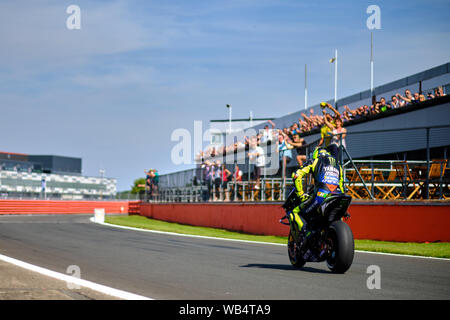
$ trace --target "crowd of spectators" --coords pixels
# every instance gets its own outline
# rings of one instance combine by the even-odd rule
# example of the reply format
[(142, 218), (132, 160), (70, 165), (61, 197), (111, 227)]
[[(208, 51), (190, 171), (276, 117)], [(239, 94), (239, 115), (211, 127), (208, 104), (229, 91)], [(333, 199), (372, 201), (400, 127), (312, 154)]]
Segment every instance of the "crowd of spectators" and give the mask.
[[(228, 188), (228, 183), (233, 180), (242, 181), (242, 172), (237, 164), (235, 167), (234, 173), (227, 169), (227, 167), (218, 160), (214, 161), (205, 160), (201, 165), (202, 171), (202, 175), (201, 179), (206, 187), (207, 187), (202, 195), (203, 201), (217, 201), (219, 200), (230, 201), (230, 188)], [(224, 190), (223, 194), (225, 197), (225, 199), (220, 199), (221, 195), (220, 190)]]
[[(331, 143), (338, 145), (341, 143), (345, 146), (345, 138), (346, 132), (345, 125), (350, 123), (355, 120), (364, 119), (395, 109), (406, 108), (420, 102), (444, 96), (443, 88), (441, 85), (425, 95), (421, 93), (417, 93), (412, 94), (410, 89), (406, 89), (403, 95), (398, 93), (391, 96), (389, 103), (384, 96), (370, 106), (365, 105), (352, 109), (345, 105), (339, 113), (332, 105), (325, 103), (321, 103), (322, 111), (322, 115), (315, 114), (313, 108), (309, 109), (309, 113), (301, 113), (301, 118), (288, 127), (280, 128), (276, 128), (276, 124), (270, 120), (259, 133), (252, 137), (245, 136), (242, 140), (229, 145), (217, 147), (210, 147), (204, 151), (200, 151), (196, 156), (196, 161), (203, 164), (204, 167), (210, 167), (211, 163), (206, 159), (213, 159), (230, 153), (234, 153), (243, 151), (247, 152), (249, 157), (256, 157), (256, 162), (261, 163), (261, 155), (257, 149), (260, 145), (276, 143), (276, 150), (278, 151), (280, 162), (288, 163), (294, 158), (292, 150), (296, 149), (296, 160), (299, 166), (302, 166), (307, 157), (304, 136), (320, 130), (321, 138), (319, 145), (327, 146)], [(260, 165), (256, 165), (254, 174), (259, 186)], [(327, 112), (327, 108), (334, 114)]]
[[(276, 128), (276, 124), (270, 120), (259, 133), (254, 136), (246, 136), (241, 140), (229, 145), (217, 147), (211, 147), (204, 151), (199, 152), (196, 156), (196, 162), (201, 163), (202, 181), (207, 187), (203, 195), (203, 201), (230, 201), (230, 193), (234, 193), (231, 188), (242, 188), (239, 184), (229, 187), (229, 181), (242, 181), (243, 174), (238, 165), (234, 165), (234, 172), (230, 172), (225, 164), (218, 160), (230, 153), (245, 152), (254, 169), (251, 175), (254, 182), (254, 189), (260, 189), (260, 178), (265, 162), (265, 155), (262, 146), (267, 145), (274, 145), (279, 157), (280, 168), (285, 168), (289, 162), (295, 159), (300, 167), (307, 160), (305, 136), (312, 133), (320, 132), (321, 136), (319, 143), (323, 147), (346, 145), (345, 140), (347, 132), (345, 125), (360, 119), (368, 119), (373, 116), (395, 109), (406, 108), (423, 101), (445, 96), (441, 86), (426, 95), (418, 93), (411, 94), (411, 90), (406, 89), (403, 96), (398, 93), (392, 96), (389, 102), (383, 96), (371, 106), (365, 105), (352, 109), (345, 105), (340, 112), (331, 105), (324, 102), (320, 103), (322, 114), (315, 114), (313, 108), (309, 109), (309, 114), (301, 113), (301, 118), (288, 127)], [(330, 148), (338, 153), (338, 148)]]

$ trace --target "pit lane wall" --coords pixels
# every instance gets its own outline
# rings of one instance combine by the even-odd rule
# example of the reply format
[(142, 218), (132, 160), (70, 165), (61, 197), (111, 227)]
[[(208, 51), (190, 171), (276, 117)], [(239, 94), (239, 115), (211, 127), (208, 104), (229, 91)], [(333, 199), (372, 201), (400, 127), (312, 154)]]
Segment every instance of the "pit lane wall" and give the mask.
[[(432, 242), (437, 241), (450, 242), (450, 202), (390, 202), (354, 201), (349, 209), (351, 217), (347, 222), (352, 229), (355, 239), (365, 239), (389, 241), (414, 242)], [(132, 213), (160, 220), (184, 224), (218, 228), (253, 234), (287, 236), (289, 230), (288, 226), (280, 224), (279, 220), (284, 214), (279, 204), (248, 203), (242, 204), (218, 204), (210, 203), (188, 204), (184, 203), (176, 204), (161, 204), (141, 203), (138, 209), (136, 206)]]
[(104, 208), (106, 213), (120, 213), (127, 214), (131, 206), (131, 211), (136, 211), (135, 207), (140, 204), (137, 202), (123, 201), (81, 201), (59, 200), (8, 200), (0, 199), (0, 215), (5, 214), (93, 214), (95, 208)]

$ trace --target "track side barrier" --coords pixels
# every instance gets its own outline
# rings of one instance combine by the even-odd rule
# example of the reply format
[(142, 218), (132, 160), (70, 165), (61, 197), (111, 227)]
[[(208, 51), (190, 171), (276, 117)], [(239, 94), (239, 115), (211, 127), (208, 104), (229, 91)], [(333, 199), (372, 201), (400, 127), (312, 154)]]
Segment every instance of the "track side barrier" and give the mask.
[(385, 204), (377, 204), (369, 202), (367, 203), (355, 203), (348, 209), (351, 216), (349, 223), (354, 233), (355, 239), (366, 239), (390, 241), (415, 242), (450, 242), (450, 203), (432, 203), (423, 204), (405, 203), (395, 204), (391, 203)]
[(286, 235), (288, 231), (286, 227), (278, 222), (282, 215), (284, 214), (280, 206), (260, 204), (184, 204), (155, 204), (141, 203), (140, 215), (170, 222), (174, 222), (191, 225), (217, 228), (231, 230), (244, 233), (270, 235)]
[[(347, 221), (353, 231), (355, 239), (363, 239), (410, 242), (432, 242), (437, 241), (450, 242), (450, 203), (405, 204), (401, 203), (394, 203), (356, 202), (348, 209), (352, 217)], [(160, 220), (184, 224), (218, 228), (253, 234), (287, 236), (289, 228), (277, 222), (284, 214), (279, 204), (264, 204), (260, 203), (254, 204), (185, 204), (162, 204), (140, 203), (140, 215)]]
[[(0, 214), (93, 214), (95, 208), (104, 208), (106, 213), (138, 214), (160, 220), (185, 224), (225, 229), (240, 232), (254, 234), (287, 236), (288, 227), (277, 222), (284, 214), (280, 204), (254, 203), (241, 203), (237, 204), (229, 203), (201, 203), (189, 204), (185, 203), (159, 204), (145, 203), (137, 201), (75, 201), (53, 200), (0, 200)], [(374, 201), (354, 201), (349, 210), (351, 217), (348, 222), (352, 229), (356, 239), (366, 239), (390, 241), (431, 242), (437, 241), (450, 242), (450, 202), (432, 202), (390, 202), (382, 203)]]
[(0, 215), (5, 214), (93, 214), (95, 208), (104, 208), (106, 213), (119, 213), (128, 214), (130, 206), (135, 206), (139, 202), (119, 201), (82, 201), (60, 200), (2, 200), (0, 202)]

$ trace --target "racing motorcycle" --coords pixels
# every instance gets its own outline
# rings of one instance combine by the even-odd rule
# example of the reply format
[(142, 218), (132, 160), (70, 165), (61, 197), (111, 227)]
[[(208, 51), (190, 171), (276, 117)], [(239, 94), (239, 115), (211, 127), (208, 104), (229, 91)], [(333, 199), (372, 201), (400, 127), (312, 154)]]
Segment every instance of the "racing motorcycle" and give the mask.
[[(292, 210), (301, 204), (301, 200), (298, 196), (295, 188), (293, 188), (282, 207), (287, 214), (280, 221), (280, 223), (291, 226), (288, 238), (288, 253), (291, 264), (296, 268), (302, 268), (306, 262), (321, 262), (326, 261), (328, 268), (335, 273), (345, 273), (350, 267), (353, 261), (354, 253), (354, 240), (351, 228), (342, 220), (350, 217), (347, 211), (351, 201), (351, 196), (342, 193), (328, 195), (315, 214), (312, 214), (301, 233), (299, 233), (298, 227), (293, 218)], [(288, 223), (283, 221), (286, 219), (290, 222)]]

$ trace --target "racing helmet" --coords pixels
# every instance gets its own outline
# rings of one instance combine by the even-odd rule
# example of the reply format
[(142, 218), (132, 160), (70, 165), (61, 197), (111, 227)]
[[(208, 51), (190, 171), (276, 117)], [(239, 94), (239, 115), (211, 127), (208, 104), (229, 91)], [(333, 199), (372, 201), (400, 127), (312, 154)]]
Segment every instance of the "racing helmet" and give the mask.
[(319, 157), (324, 156), (330, 156), (329, 152), (324, 148), (318, 147), (317, 146), (313, 153), (313, 160), (315, 160)]

